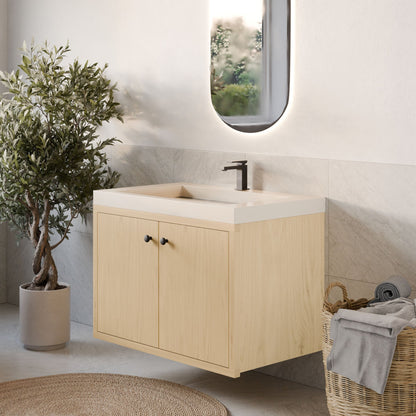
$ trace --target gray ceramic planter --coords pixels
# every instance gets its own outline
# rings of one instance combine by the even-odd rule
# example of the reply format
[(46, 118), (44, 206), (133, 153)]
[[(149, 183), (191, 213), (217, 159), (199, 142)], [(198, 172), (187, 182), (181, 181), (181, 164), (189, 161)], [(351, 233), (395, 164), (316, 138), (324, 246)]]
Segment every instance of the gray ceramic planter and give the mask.
[(51, 350), (64, 347), (70, 338), (70, 285), (60, 283), (66, 288), (52, 291), (38, 291), (28, 290), (24, 288), (27, 284), (19, 286), (19, 310), (20, 338), (25, 348), (33, 350)]

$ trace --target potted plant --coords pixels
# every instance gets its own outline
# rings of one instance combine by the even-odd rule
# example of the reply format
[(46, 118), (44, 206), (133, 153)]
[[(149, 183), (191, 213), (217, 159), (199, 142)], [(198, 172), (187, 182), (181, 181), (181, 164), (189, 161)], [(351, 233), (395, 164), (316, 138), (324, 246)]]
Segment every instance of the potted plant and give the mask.
[(114, 117), (122, 121), (122, 115), (118, 104), (114, 99), (115, 85), (104, 75), (107, 65), (101, 67), (96, 63), (80, 64), (77, 59), (65, 67), (64, 60), (70, 50), (69, 45), (56, 47), (45, 44), (38, 46), (32, 44), (29, 48), (23, 45), (21, 62), (18, 70), (8, 73), (0, 72), (0, 81), (7, 89), (0, 103), (0, 220), (6, 221), (17, 231), (19, 236), (28, 238), (34, 246), (32, 282), (20, 286), (20, 309), (21, 339), (26, 348), (37, 349), (51, 349), (64, 346), (69, 339), (69, 286), (58, 282), (58, 271), (52, 251), (67, 239), (74, 221), (78, 217), (84, 219), (91, 210), (93, 190), (114, 187), (120, 174), (110, 170), (104, 150), (106, 146), (115, 144), (116, 138), (101, 139), (96, 132), (99, 127)]

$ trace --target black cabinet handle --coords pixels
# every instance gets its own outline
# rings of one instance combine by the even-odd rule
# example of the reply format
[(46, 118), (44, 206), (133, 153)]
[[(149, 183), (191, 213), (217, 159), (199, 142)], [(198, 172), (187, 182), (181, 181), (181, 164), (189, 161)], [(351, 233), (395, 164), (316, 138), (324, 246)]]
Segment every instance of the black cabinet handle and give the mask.
[(164, 244), (168, 243), (168, 239), (165, 238), (161, 238), (160, 240), (160, 244), (162, 245), (166, 245)]
[(152, 237), (146, 234), (144, 237), (144, 240), (147, 244), (151, 239), (152, 241)]

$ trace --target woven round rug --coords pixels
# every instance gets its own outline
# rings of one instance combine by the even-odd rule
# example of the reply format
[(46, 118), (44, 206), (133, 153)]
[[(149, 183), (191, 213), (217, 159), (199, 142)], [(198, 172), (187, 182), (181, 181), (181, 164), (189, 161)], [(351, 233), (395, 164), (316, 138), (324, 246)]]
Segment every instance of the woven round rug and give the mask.
[(110, 374), (81, 373), (83, 374), (66, 374), (26, 379), (0, 383), (0, 415), (17, 416), (141, 416), (227, 416), (227, 410), (219, 401), (191, 388), (162, 380)]

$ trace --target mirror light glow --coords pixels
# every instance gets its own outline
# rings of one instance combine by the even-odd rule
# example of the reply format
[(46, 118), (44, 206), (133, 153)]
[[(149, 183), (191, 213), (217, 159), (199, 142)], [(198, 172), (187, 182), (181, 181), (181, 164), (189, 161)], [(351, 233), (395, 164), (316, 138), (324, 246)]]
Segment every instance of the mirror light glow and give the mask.
[(237, 17), (242, 17), (246, 26), (253, 27), (258, 27), (258, 26), (262, 19), (263, 13), (263, 6), (262, 1), (244, 0), (211, 0), (211, 18), (215, 20), (219, 19), (223, 20), (234, 19)]

